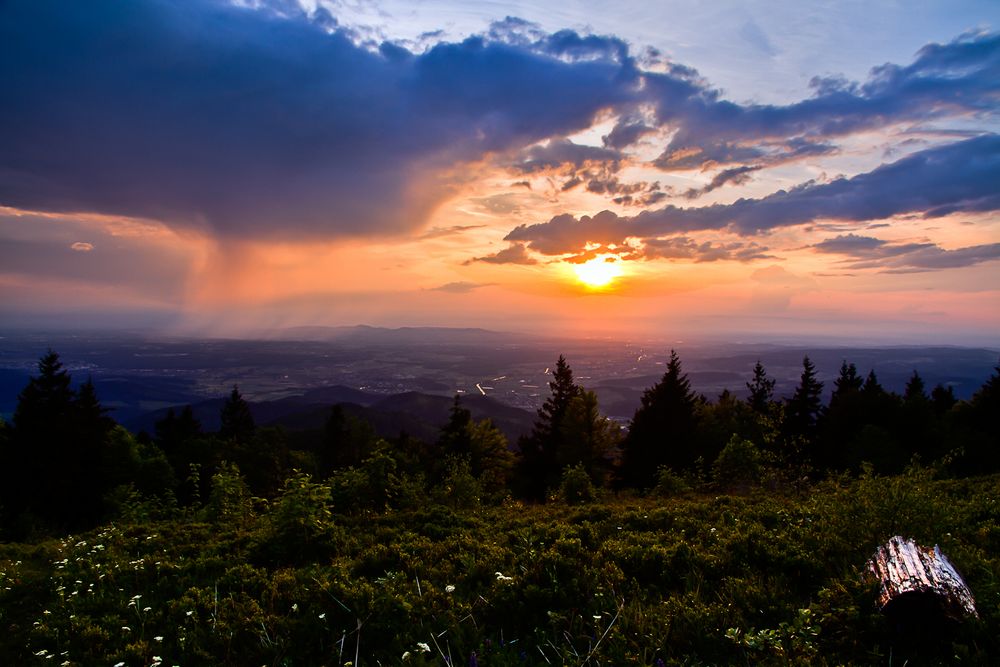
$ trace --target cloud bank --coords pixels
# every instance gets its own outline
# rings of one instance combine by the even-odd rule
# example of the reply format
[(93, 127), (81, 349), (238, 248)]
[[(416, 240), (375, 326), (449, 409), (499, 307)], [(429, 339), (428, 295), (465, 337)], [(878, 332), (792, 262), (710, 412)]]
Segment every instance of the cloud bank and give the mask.
[(707, 230), (725, 230), (744, 235), (754, 235), (778, 228), (824, 220), (859, 221), (886, 219), (901, 214), (916, 214), (928, 217), (938, 217), (958, 212), (1000, 211), (1000, 136), (991, 134), (921, 151), (869, 172), (820, 184), (810, 182), (790, 190), (782, 190), (759, 199), (740, 199), (730, 204), (683, 208), (671, 205), (627, 218), (608, 211), (578, 218), (568, 214), (557, 215), (547, 222), (516, 227), (505, 237), (506, 241), (525, 243), (530, 250), (549, 255), (576, 253), (589, 244), (626, 245), (629, 238), (651, 239), (687, 232)]
[[(493, 158), (516, 175), (563, 169), (563, 191), (579, 187), (624, 206), (655, 206), (673, 193), (655, 183), (624, 183), (619, 173), (637, 142), (668, 142), (650, 165), (663, 170), (719, 169), (707, 185), (678, 194), (689, 199), (752, 178), (766, 167), (838, 151), (840, 138), (876, 128), (948, 118), (995, 122), (1000, 88), (1000, 33), (977, 32), (920, 49), (911, 64), (877, 66), (863, 84), (835, 78), (814, 78), (812, 97), (789, 105), (738, 104), (725, 98), (694, 70), (680, 63), (636, 58), (622, 39), (565, 30), (550, 34), (513, 17), (461, 42), (441, 42), (418, 54), (397, 44), (365, 42), (323, 9), (311, 14), (271, 1), (253, 9), (216, 0), (91, 0), (7, 0), (0, 13), (0, 205), (35, 211), (92, 212), (156, 219), (176, 229), (195, 229), (217, 237), (295, 240), (409, 233), (422, 229), (435, 206), (455, 192), (465, 165)], [(626, 218), (606, 212), (577, 219), (564, 215), (512, 230), (506, 239), (519, 244), (478, 261), (530, 263), (521, 243), (542, 254), (578, 253), (587, 242), (622, 245), (627, 238), (651, 239), (694, 231), (726, 229), (744, 235), (820, 219), (875, 220), (906, 212), (931, 216), (997, 209), (998, 138), (989, 134), (918, 152), (865, 174), (700, 208), (668, 206)], [(566, 139), (600, 118), (618, 119), (599, 147)], [(744, 38), (757, 38), (750, 23)]]

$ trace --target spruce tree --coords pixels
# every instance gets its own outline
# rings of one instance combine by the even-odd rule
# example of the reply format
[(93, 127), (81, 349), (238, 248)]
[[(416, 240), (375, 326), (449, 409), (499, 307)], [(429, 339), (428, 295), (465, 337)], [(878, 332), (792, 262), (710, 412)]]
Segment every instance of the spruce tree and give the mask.
[(628, 486), (646, 489), (654, 484), (658, 467), (666, 465), (676, 470), (691, 468), (700, 456), (696, 445), (697, 417), (696, 412), (697, 398), (691, 389), (689, 379), (682, 371), (680, 359), (672, 349), (666, 371), (660, 382), (645, 391), (622, 445), (621, 481)]
[(28, 384), (20, 393), (14, 415), (14, 427), (23, 433), (43, 434), (64, 427), (71, 417), (76, 396), (71, 387), (71, 378), (60, 360), (59, 355), (50, 349), (40, 360), (38, 364), (39, 375), (30, 379)]
[(753, 378), (751, 382), (747, 382), (746, 386), (749, 391), (749, 395), (747, 399), (747, 403), (754, 412), (761, 414), (767, 414), (770, 409), (776, 380), (768, 378), (765, 368), (758, 359), (753, 370)]
[(256, 429), (249, 405), (235, 384), (231, 393), (221, 411), (221, 426), (219, 434), (224, 439), (243, 441), (251, 437)]
[(50, 350), (39, 360), (38, 371), (21, 393), (14, 414), (14, 429), (9, 443), (10, 455), (5, 462), (9, 476), (4, 482), (2, 501), (11, 514), (26, 512), (42, 519), (48, 528), (77, 529), (92, 525), (101, 514), (101, 498), (108, 489), (101, 473), (108, 435), (115, 425), (99, 402), (93, 382), (83, 383), (79, 392), (72, 390), (71, 377), (54, 351)]
[(803, 359), (803, 371), (798, 385), (793, 395), (786, 403), (785, 431), (787, 436), (804, 439), (806, 443), (811, 442), (814, 436), (817, 420), (822, 407), (821, 396), (823, 384), (817, 380), (815, 366), (806, 355)]
[(831, 396), (831, 407), (841, 400), (847, 400), (862, 389), (863, 381), (857, 372), (856, 366), (852, 363), (848, 364), (845, 359), (842, 364), (838, 378), (834, 382), (834, 389)]
[(929, 398), (926, 392), (925, 383), (915, 369), (911, 377), (906, 384), (903, 397), (904, 401), (907, 405), (925, 407), (929, 402)]
[(1000, 364), (994, 368), (994, 372), (974, 395), (961, 412), (962, 421), (971, 427), (965, 446), (965, 459), (960, 461), (962, 469), (972, 474), (982, 474), (1000, 470)]
[(546, 490), (557, 483), (560, 475), (559, 452), (567, 446), (567, 437), (564, 424), (565, 417), (571, 401), (581, 393), (582, 389), (574, 382), (572, 372), (564, 356), (560, 355), (553, 373), (553, 379), (549, 382), (550, 394), (540, 409), (531, 434), (520, 441), (521, 459), (520, 481), (526, 494), (539, 499), (543, 497)]
[(620, 440), (620, 427), (600, 413), (596, 393), (584, 390), (570, 401), (564, 420), (566, 443), (565, 447), (557, 453), (560, 472), (570, 466), (581, 465), (590, 477), (592, 482), (600, 486), (604, 484), (610, 476), (611, 464), (609, 457)]
[(955, 396), (953, 387), (951, 385), (945, 386), (939, 382), (933, 389), (931, 393), (931, 399), (933, 410), (938, 417), (942, 417), (952, 409), (957, 404), (958, 400)]
[(461, 406), (460, 396), (456, 393), (449, 415), (449, 420), (442, 428), (437, 443), (440, 451), (444, 456), (453, 455), (462, 456), (471, 453), (471, 440), (470, 431), (472, 420), (470, 411)]

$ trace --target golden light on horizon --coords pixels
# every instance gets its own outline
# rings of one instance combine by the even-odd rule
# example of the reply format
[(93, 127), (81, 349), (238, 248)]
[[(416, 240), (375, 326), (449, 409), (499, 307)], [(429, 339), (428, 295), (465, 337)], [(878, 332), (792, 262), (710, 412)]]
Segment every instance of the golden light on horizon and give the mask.
[(578, 280), (589, 288), (596, 289), (606, 287), (615, 279), (622, 275), (621, 262), (602, 257), (598, 257), (572, 267)]

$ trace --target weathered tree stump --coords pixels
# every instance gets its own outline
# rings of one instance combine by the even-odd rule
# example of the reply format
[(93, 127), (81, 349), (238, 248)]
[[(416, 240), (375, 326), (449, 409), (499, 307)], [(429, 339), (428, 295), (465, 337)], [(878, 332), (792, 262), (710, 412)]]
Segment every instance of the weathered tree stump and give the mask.
[(960, 621), (967, 617), (978, 617), (975, 607), (974, 597), (960, 575), (937, 545), (932, 548), (921, 547), (912, 540), (905, 540), (900, 536), (894, 536), (883, 546), (879, 547), (873, 557), (867, 562), (866, 567), (881, 583), (877, 605), (880, 611), (892, 617), (900, 624), (912, 627), (934, 624), (930, 616), (942, 615), (955, 621)]

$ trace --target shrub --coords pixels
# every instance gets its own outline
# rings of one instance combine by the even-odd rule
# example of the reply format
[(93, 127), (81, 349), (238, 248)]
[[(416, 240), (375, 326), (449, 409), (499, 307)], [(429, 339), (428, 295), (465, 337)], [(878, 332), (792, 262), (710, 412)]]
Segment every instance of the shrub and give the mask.
[(690, 492), (692, 488), (688, 481), (683, 477), (675, 472), (668, 466), (662, 466), (657, 470), (656, 482), (651, 495), (659, 497), (671, 497), (681, 495)]
[(753, 443), (734, 434), (718, 456), (712, 465), (712, 477), (716, 483), (726, 487), (743, 486), (759, 483), (764, 469), (764, 458), (761, 453)]
[(453, 508), (470, 508), (478, 506), (483, 492), (480, 482), (473, 476), (470, 463), (466, 457), (450, 457), (446, 463), (446, 471), (441, 484), (435, 491), (434, 496), (436, 501)]
[(563, 502), (573, 505), (592, 502), (596, 499), (597, 493), (589, 475), (581, 462), (564, 468), (559, 487), (558, 496)]
[(331, 491), (329, 486), (319, 483), (313, 482), (310, 475), (294, 470), (292, 476), (286, 480), (280, 493), (273, 503), (268, 516), (269, 522), (269, 536), (282, 544), (294, 554), (296, 548), (305, 548), (314, 544), (317, 538), (330, 527), (330, 518), (331, 514), (329, 506)]
[(233, 523), (242, 524), (251, 516), (253, 508), (248, 486), (237, 465), (224, 462), (217, 473), (212, 478), (212, 486), (208, 501), (203, 511), (206, 518), (216, 523)]

